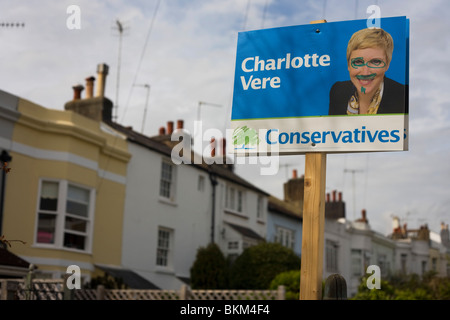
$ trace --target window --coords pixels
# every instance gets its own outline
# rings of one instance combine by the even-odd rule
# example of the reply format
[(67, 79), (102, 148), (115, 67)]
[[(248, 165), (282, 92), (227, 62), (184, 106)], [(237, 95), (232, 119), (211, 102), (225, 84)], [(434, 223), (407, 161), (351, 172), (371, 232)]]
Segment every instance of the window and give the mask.
[(326, 240), (326, 270), (329, 272), (338, 272), (337, 263), (338, 246), (336, 242), (328, 240)]
[(231, 250), (238, 250), (239, 248), (239, 242), (237, 241), (232, 241), (228, 242), (228, 249)]
[(285, 228), (277, 226), (276, 229), (276, 237), (275, 241), (290, 249), (294, 249), (295, 237), (295, 231)]
[(174, 190), (175, 172), (175, 168), (173, 164), (167, 161), (162, 161), (161, 171), (160, 184), (160, 190), (159, 195), (164, 198), (171, 200), (169, 201), (174, 201)]
[(378, 257), (378, 265), (380, 269), (382, 278), (383, 277), (385, 277), (389, 274), (387, 258), (385, 254), (379, 254)]
[(407, 269), (407, 254), (401, 254), (401, 262), (400, 260), (401, 265), (401, 269), (403, 273), (406, 273)]
[(241, 213), (244, 211), (243, 205), (244, 199), (244, 195), (243, 191), (235, 188), (236, 187), (227, 186), (225, 190), (225, 205), (226, 209), (232, 210)]
[(157, 266), (168, 267), (171, 265), (171, 256), (172, 252), (171, 251), (172, 235), (173, 231), (165, 228), (159, 228), (158, 232), (157, 251), (156, 260), (156, 264)]
[(257, 201), (257, 219), (262, 220), (264, 218), (263, 213), (264, 208), (263, 205), (263, 200), (264, 200), (262, 196), (258, 196)]
[(352, 275), (360, 277), (363, 273), (362, 270), (362, 254), (361, 250), (356, 249), (352, 249), (351, 252), (351, 261)]
[(432, 269), (433, 271), (437, 271), (437, 258), (433, 257), (432, 260)]
[(82, 187), (72, 184), (67, 181), (56, 181), (42, 180), (40, 187), (40, 192), (38, 208), (37, 221), (36, 243), (44, 245), (88, 251), (90, 247), (92, 212), (93, 208), (93, 190)]
[(421, 264), (421, 271), (422, 273), (420, 274), (424, 275), (426, 273), (427, 269), (427, 261), (422, 261)]

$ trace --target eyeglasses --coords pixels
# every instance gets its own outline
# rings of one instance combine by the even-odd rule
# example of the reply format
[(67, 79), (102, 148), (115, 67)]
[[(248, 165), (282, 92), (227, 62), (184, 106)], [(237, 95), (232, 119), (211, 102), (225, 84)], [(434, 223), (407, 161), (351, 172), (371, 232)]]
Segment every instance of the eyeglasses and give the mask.
[(370, 68), (382, 68), (386, 66), (386, 64), (383, 60), (376, 58), (372, 59), (366, 63), (362, 57), (359, 57), (351, 59), (351, 66), (356, 69), (357, 68), (365, 66), (365, 65), (369, 67)]

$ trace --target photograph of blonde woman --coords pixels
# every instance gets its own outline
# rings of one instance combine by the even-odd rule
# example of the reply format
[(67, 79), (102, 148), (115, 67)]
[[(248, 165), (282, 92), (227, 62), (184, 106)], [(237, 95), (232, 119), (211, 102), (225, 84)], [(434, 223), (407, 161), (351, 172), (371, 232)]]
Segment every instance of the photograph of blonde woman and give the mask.
[(358, 115), (377, 114), (408, 113), (407, 101), (408, 93), (408, 87), (394, 80), (389, 78), (385, 75), (389, 68), (392, 58), (394, 47), (394, 43), (390, 34), (382, 29), (378, 28), (367, 28), (355, 32), (350, 39), (347, 46), (347, 64), (350, 80), (346, 81), (339, 81), (333, 84), (330, 92), (329, 115)]

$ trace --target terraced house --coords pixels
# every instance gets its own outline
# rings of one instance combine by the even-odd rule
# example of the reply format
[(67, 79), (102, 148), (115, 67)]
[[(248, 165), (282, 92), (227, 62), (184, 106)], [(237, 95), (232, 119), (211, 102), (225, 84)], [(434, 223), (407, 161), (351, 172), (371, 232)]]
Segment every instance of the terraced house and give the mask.
[[(8, 239), (18, 239), (26, 243), (13, 242), (9, 251), (36, 267), (36, 276), (42, 278), (58, 278), (64, 275), (69, 265), (79, 265), (83, 280), (88, 280), (99, 271), (96, 264), (121, 265), (121, 247), (123, 214), (127, 165), (130, 158), (125, 137), (101, 121), (102, 113), (111, 112), (112, 102), (103, 96), (107, 65), (99, 65), (99, 84), (95, 97), (91, 86), (86, 88), (86, 99), (80, 99), (81, 88), (75, 88), (73, 101), (67, 103), (64, 111), (48, 109), (0, 90), (0, 149), (11, 158), (8, 164), (11, 169), (2, 183), (3, 200), (1, 211), (2, 233)], [(83, 110), (90, 110), (90, 118), (83, 115)]]
[[(234, 259), (248, 247), (264, 241), (281, 243), (301, 257), (304, 178), (294, 170), (293, 175), (284, 185), (284, 199), (277, 199), (235, 173), (233, 162), (226, 160), (225, 141), (219, 139), (205, 142), (211, 153), (203, 156), (174, 147), (181, 141), (172, 141), (173, 134), (184, 133), (184, 120), (170, 121), (159, 129), (159, 135), (148, 137), (112, 121), (112, 102), (104, 96), (107, 65), (99, 64), (96, 77), (87, 77), (85, 86), (73, 86), (73, 99), (66, 103), (63, 110), (52, 110), (0, 90), (0, 149), (2, 162), (8, 162), (9, 172), (1, 171), (0, 200), (0, 231), (7, 239), (16, 240), (8, 250), (0, 249), (0, 277), (24, 277), (31, 263), (36, 269), (35, 276), (41, 278), (62, 278), (70, 265), (80, 266), (84, 283), (99, 275), (107, 274), (122, 279), (130, 289), (177, 289), (190, 283), (190, 269), (195, 260), (198, 249), (214, 241), (228, 258)], [(341, 274), (347, 281), (349, 297), (356, 294), (357, 288), (369, 265), (379, 265), (383, 279), (398, 272), (423, 274), (428, 271), (436, 271), (441, 277), (450, 275), (450, 241), (448, 225), (444, 224), (439, 235), (423, 227), (414, 231), (396, 222), (391, 236), (382, 235), (371, 228), (366, 210), (362, 210), (361, 217), (353, 221), (347, 220), (342, 193), (333, 192), (326, 197), (325, 209), (323, 279), (335, 273)], [(80, 97), (85, 89), (85, 98)]]
[[(5, 208), (3, 218), (5, 236), (24, 240), (26, 244), (14, 244), (10, 251), (37, 267), (36, 277), (61, 278), (69, 265), (77, 265), (81, 267), (85, 283), (97, 275), (107, 274), (121, 279), (131, 288), (179, 289), (182, 284), (189, 284), (190, 270), (198, 249), (215, 241), (227, 256), (236, 257), (247, 247), (266, 240), (267, 198), (268, 194), (234, 173), (232, 164), (223, 163), (224, 152), (218, 147), (212, 147), (208, 157), (218, 163), (210, 165), (204, 162), (176, 165), (171, 158), (173, 143), (170, 138), (174, 130), (183, 130), (183, 121), (169, 121), (156, 137), (148, 137), (112, 121), (112, 102), (103, 95), (108, 66), (102, 64), (98, 66), (96, 92), (94, 96), (95, 77), (86, 77), (86, 86), (73, 86), (73, 99), (65, 104), (65, 111), (51, 110), (7, 93), (2, 94), (2, 121), (8, 124), (3, 127), (1, 147), (12, 155), (11, 171), (6, 182)], [(193, 152), (185, 157), (198, 157)], [(85, 88), (86, 97), (80, 98)]]

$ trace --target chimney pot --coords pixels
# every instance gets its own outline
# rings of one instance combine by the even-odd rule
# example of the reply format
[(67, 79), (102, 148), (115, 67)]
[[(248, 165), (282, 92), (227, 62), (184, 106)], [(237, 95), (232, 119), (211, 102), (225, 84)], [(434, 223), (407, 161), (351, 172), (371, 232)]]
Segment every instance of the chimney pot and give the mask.
[(165, 135), (165, 127), (160, 127), (159, 130), (159, 135)]
[(93, 93), (95, 77), (92, 76), (85, 79), (86, 81), (86, 98), (91, 98), (93, 97)]
[(215, 157), (215, 152), (216, 148), (215, 137), (211, 137), (210, 141), (211, 151), (211, 157)]
[(98, 82), (96, 93), (97, 98), (98, 97), (102, 97), (104, 96), (106, 80), (106, 76), (108, 75), (108, 71), (109, 69), (108, 65), (104, 64), (98, 64), (97, 68)]
[(171, 135), (173, 132), (173, 128), (174, 122), (172, 121), (168, 121), (167, 124), (167, 134)]
[(326, 202), (330, 202), (330, 195), (328, 192), (326, 195)]
[(72, 87), (73, 89), (74, 97), (73, 95), (73, 100), (77, 100), (81, 99), (81, 93), (84, 88), (81, 84), (78, 84)]
[(338, 201), (341, 202), (342, 202), (342, 192), (339, 192), (338, 195)]
[(297, 177), (297, 171), (295, 168), (293, 171), (293, 178), (296, 179)]
[(336, 202), (336, 190), (333, 190), (332, 192), (333, 198), (333, 202)]
[(183, 129), (184, 121), (182, 120), (177, 120), (177, 129)]

